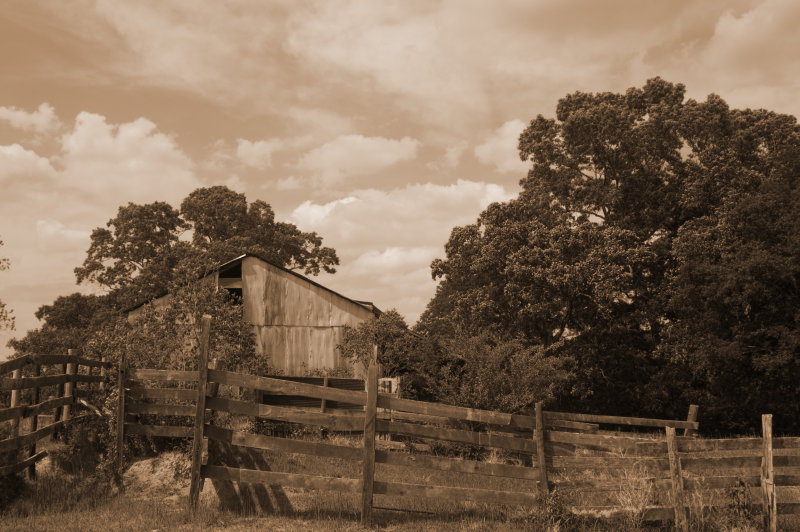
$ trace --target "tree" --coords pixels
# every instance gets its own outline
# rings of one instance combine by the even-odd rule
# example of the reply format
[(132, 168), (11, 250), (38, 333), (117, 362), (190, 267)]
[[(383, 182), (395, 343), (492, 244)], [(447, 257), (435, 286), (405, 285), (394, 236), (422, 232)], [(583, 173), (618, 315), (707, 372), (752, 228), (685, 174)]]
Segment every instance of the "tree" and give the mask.
[(180, 213), (164, 202), (156, 202), (151, 204), (139, 205), (133, 203), (120, 207), (116, 216), (107, 222), (107, 228), (97, 228), (93, 230), (87, 256), (82, 266), (75, 269), (76, 279), (79, 284), (88, 280), (111, 290), (122, 288), (134, 282), (135, 278), (169, 256), (180, 235), (188, 226), (180, 217)]
[[(786, 431), (800, 426), (791, 415), (800, 405), (796, 384), (800, 362), (798, 276), (798, 180), (800, 176), (800, 136), (795, 118), (766, 111), (732, 110), (715, 94), (704, 102), (684, 101), (684, 87), (657, 78), (621, 94), (572, 93), (559, 101), (554, 119), (537, 116), (519, 138), (520, 157), (532, 163), (518, 199), (489, 206), (472, 225), (454, 228), (445, 249), (446, 257), (432, 263), (432, 274), (442, 280), (417, 329), (452, 338), (489, 331), (500, 341), (516, 341), (571, 362), (574, 378), (568, 392), (559, 398), (562, 407), (681, 417), (690, 401), (702, 401), (706, 427), (724, 432), (757, 425), (757, 413), (771, 412), (784, 421)], [(739, 408), (745, 396), (751, 410)]]
[[(0, 330), (7, 328), (13, 330), (15, 326), (15, 319), (13, 315), (13, 311), (7, 308), (7, 305), (0, 299)], [(10, 266), (10, 261), (6, 258), (0, 258), (0, 271), (7, 270)], [(0, 240), (0, 247), (4, 244), (2, 240)]]
[(334, 250), (322, 246), (322, 239), (315, 233), (301, 232), (295, 225), (275, 221), (275, 215), (270, 205), (260, 200), (248, 204), (245, 195), (230, 190), (222, 185), (194, 190), (181, 204), (181, 216), (194, 227), (193, 244), (218, 259), (230, 258), (245, 252), (254, 254), (290, 269), (302, 269), (307, 274), (317, 275), (322, 270), (335, 274), (335, 267), (339, 262)]
[[(140, 205), (131, 203), (118, 209), (117, 216), (109, 220), (105, 228), (96, 228), (91, 235), (91, 242), (83, 265), (75, 269), (77, 283), (90, 282), (106, 288), (116, 307), (121, 309), (149, 300), (205, 274), (220, 262), (229, 260), (243, 253), (252, 253), (291, 269), (302, 269), (309, 274), (317, 274), (322, 270), (333, 273), (338, 262), (335, 250), (322, 246), (322, 239), (315, 233), (304, 233), (292, 224), (276, 222), (271, 207), (263, 201), (256, 201), (248, 205), (245, 196), (221, 186), (197, 189), (184, 200), (179, 211), (163, 202)], [(193, 231), (191, 243), (180, 239), (181, 235), (189, 230)]]

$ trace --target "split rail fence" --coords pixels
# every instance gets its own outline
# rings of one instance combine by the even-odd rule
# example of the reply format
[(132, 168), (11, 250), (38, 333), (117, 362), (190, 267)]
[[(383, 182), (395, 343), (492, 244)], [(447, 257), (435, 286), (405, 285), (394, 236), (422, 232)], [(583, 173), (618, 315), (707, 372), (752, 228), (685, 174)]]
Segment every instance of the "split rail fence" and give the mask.
[(27, 470), (29, 477), (34, 478), (36, 473), (35, 464), (47, 455), (47, 450), (37, 450), (37, 443), (47, 437), (51, 437), (69, 424), (84, 421), (90, 414), (79, 414), (81, 408), (94, 408), (81, 397), (88, 395), (88, 387), (78, 387), (83, 383), (103, 389), (106, 369), (111, 365), (103, 360), (95, 360), (77, 356), (71, 351), (67, 354), (39, 355), (25, 355), (0, 364), (0, 392), (8, 395), (8, 407), (0, 409), (0, 426), (4, 426), (0, 442), (0, 477)]

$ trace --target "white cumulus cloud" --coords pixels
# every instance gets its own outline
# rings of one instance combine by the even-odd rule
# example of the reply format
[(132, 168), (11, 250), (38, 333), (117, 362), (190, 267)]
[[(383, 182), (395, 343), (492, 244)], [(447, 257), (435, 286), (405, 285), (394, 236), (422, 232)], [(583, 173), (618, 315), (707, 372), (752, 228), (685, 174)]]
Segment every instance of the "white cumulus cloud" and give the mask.
[(25, 178), (38, 177), (44, 175), (49, 176), (55, 173), (54, 169), (47, 158), (40, 156), (35, 152), (27, 149), (16, 143), (10, 145), (0, 146), (0, 182), (14, 178)]
[(26, 131), (30, 131), (40, 134), (44, 134), (51, 133), (59, 129), (61, 123), (55, 112), (54, 108), (47, 103), (42, 103), (35, 111), (30, 112), (14, 107), (0, 107), (0, 120), (6, 121), (13, 127)]
[(109, 124), (104, 116), (82, 111), (77, 117), (73, 129), (62, 137), (62, 154), (60, 161), (64, 168), (62, 175), (65, 183), (86, 193), (103, 197), (111, 203), (142, 202), (161, 200), (177, 202), (199, 185), (193, 171), (193, 162), (179, 147), (173, 138), (158, 131), (154, 123), (144, 118), (121, 124)]
[(514, 119), (506, 122), (495, 130), (479, 145), (475, 147), (474, 152), (478, 160), (484, 164), (495, 167), (499, 171), (505, 173), (524, 173), (529, 164), (520, 160), (517, 147), (520, 134), (526, 127), (525, 123), (518, 119)]

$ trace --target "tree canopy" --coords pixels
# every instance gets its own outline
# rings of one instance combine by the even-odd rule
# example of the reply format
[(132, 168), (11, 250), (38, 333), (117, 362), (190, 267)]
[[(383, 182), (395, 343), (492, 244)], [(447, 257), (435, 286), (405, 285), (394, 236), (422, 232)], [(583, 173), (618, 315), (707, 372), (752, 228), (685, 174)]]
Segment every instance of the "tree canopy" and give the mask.
[[(246, 197), (223, 186), (196, 189), (184, 199), (178, 211), (164, 201), (141, 205), (131, 203), (120, 207), (115, 217), (109, 220), (105, 227), (96, 228), (91, 235), (91, 241), (84, 264), (74, 270), (78, 283), (91, 282), (109, 290), (119, 308), (131, 306), (162, 294), (172, 285), (179, 285), (209, 270), (219, 263), (245, 253), (255, 254), (284, 267), (315, 275), (322, 271), (333, 273), (338, 262), (335, 250), (322, 246), (322, 239), (316, 233), (300, 231), (295, 225), (276, 221), (271, 206), (260, 200), (248, 204)], [(181, 238), (189, 230), (192, 234), (191, 242)]]
[(700, 102), (685, 99), (685, 87), (656, 78), (623, 94), (576, 92), (558, 101), (555, 118), (536, 117), (519, 137), (519, 153), (531, 166), (518, 198), (489, 206), (474, 224), (453, 229), (443, 257), (432, 262), (433, 277), (442, 280), (417, 329), (442, 337), (477, 336), (487, 331), (571, 362), (574, 379), (559, 399), (563, 406), (624, 414), (684, 416), (689, 402), (701, 403), (704, 426), (713, 430), (742, 430), (755, 426), (761, 413), (774, 413), (786, 431), (800, 428), (795, 415), (800, 402), (796, 384), (800, 375), (800, 130), (794, 117), (761, 110), (734, 110), (715, 94)]

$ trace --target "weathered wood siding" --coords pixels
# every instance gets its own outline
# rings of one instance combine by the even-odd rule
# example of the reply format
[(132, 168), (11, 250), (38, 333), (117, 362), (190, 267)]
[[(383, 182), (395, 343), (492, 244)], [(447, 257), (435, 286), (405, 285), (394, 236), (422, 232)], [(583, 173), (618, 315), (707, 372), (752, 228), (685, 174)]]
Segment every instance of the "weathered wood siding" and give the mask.
[(310, 371), (347, 367), (347, 362), (336, 352), (336, 345), (341, 342), (344, 326), (355, 326), (372, 316), (371, 310), (288, 272), (284, 271), (254, 257), (246, 257), (242, 264), (242, 278), (244, 317), (247, 322), (253, 324), (256, 336), (256, 347), (258, 356), (269, 356), (272, 365), (290, 375), (305, 375)]

